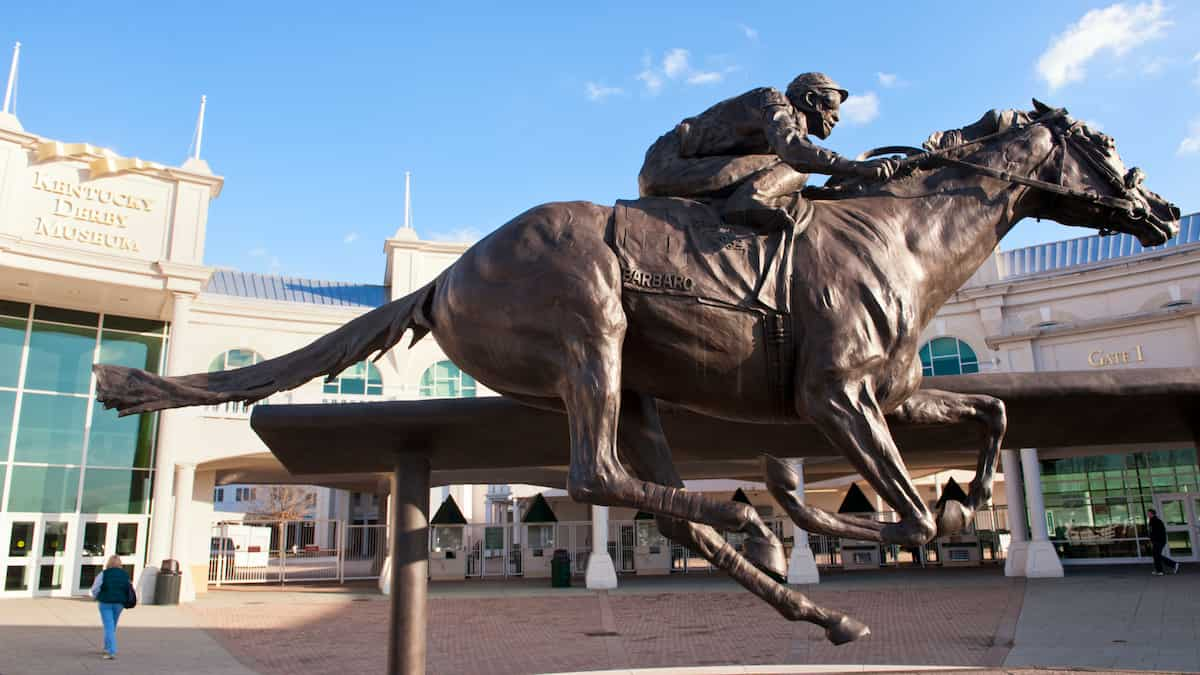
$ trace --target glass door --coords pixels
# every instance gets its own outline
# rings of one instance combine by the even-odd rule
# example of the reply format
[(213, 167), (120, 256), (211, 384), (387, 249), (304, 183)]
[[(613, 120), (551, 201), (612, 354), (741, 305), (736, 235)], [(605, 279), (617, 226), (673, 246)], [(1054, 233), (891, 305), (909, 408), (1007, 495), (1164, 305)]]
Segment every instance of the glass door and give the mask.
[(79, 538), (76, 542), (77, 556), (77, 571), (74, 592), (80, 594), (88, 593), (96, 576), (101, 573), (109, 557), (113, 555), (120, 556), (123, 567), (135, 583), (142, 566), (141, 561), (143, 557), (140, 553), (144, 549), (147, 526), (144, 519), (125, 516), (105, 516), (87, 515), (80, 520)]
[(74, 533), (75, 515), (37, 514), (11, 514), (0, 520), (0, 537), (4, 548), (0, 563), (3, 568), (4, 582), (0, 596), (69, 595), (74, 572), (68, 560), (70, 553), (70, 536)]
[(1178, 493), (1155, 495), (1155, 501), (1159, 516), (1165, 526), (1167, 537), (1167, 555), (1175, 561), (1197, 561), (1197, 546), (1200, 533), (1197, 528), (1197, 512), (1200, 495)]

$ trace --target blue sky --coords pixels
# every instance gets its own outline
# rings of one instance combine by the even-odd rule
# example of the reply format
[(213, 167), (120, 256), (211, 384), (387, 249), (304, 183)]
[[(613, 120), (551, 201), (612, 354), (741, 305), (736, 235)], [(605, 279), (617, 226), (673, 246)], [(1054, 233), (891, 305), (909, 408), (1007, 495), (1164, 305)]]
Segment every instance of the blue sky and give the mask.
[[(403, 171), (412, 171), (414, 223), (423, 239), (474, 239), (537, 203), (576, 198), (606, 203), (636, 195), (636, 176), (646, 149), (662, 132), (719, 100), (765, 84), (781, 88), (800, 71), (824, 70), (857, 95), (827, 145), (845, 155), (888, 143), (917, 145), (930, 131), (967, 124), (992, 107), (1028, 107), (1033, 96), (1088, 120), (1116, 138), (1125, 163), (1145, 168), (1150, 186), (1189, 212), (1200, 209), (1200, 4), (1183, 2), (1009, 2), (999, 3), (871, 3), (753, 3), (575, 3), (193, 3), (57, 2), (52, 12), (34, 2), (7, 5), (0, 31), (0, 65), (14, 40), (23, 44), (16, 113), (28, 131), (59, 140), (88, 142), (152, 161), (180, 164), (187, 155), (201, 93), (210, 100), (202, 155), (227, 184), (210, 210), (206, 262), (210, 265), (327, 279), (380, 283), (383, 272), (382, 242), (403, 220)], [(1005, 248), (1085, 234), (1090, 232), (1029, 221), (1016, 228)]]

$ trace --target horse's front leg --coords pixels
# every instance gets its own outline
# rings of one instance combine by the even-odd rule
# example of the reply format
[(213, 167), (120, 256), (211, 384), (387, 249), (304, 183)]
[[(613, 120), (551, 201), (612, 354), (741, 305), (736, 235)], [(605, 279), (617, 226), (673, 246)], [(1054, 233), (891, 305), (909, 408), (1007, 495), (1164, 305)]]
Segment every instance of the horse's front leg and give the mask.
[[(845, 533), (847, 522), (844, 518), (831, 523), (816, 520), (799, 524), (806, 529), (838, 536), (847, 536), (907, 546), (923, 545), (936, 535), (936, 524), (929, 509), (922, 500), (910, 477), (889, 430), (883, 413), (868, 382), (861, 380), (851, 380), (805, 391), (804, 406), (809, 417), (834, 446), (838, 448), (873, 488), (900, 515), (900, 522), (861, 528), (861, 532)], [(811, 515), (821, 510), (805, 506), (803, 513)]]
[(967, 420), (982, 425), (987, 438), (986, 443), (977, 460), (976, 474), (969, 487), (967, 504), (947, 500), (937, 517), (939, 535), (953, 534), (964, 529), (976, 510), (990, 502), (996, 461), (1006, 429), (1007, 421), (1004, 403), (997, 398), (985, 395), (970, 395), (931, 389), (917, 391), (888, 417), (898, 422), (914, 424), (952, 424)]

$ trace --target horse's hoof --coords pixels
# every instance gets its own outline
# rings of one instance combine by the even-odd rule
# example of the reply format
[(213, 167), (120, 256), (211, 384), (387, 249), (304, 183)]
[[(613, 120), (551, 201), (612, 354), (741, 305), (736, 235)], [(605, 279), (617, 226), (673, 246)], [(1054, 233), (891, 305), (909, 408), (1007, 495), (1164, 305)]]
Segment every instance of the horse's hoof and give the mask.
[(944, 536), (952, 535), (963, 531), (967, 526), (974, 512), (957, 500), (945, 500), (937, 516), (937, 536)]
[(833, 645), (840, 645), (857, 640), (870, 634), (870, 630), (868, 626), (848, 616), (844, 615), (831, 626), (826, 629), (826, 637)]
[(781, 489), (787, 492), (794, 492), (799, 484), (799, 476), (789, 464), (764, 452), (762, 456), (764, 479), (768, 486)]
[(787, 562), (782, 544), (776, 537), (769, 538), (753, 536), (748, 536), (743, 542), (743, 554), (753, 565), (779, 583), (786, 583)]

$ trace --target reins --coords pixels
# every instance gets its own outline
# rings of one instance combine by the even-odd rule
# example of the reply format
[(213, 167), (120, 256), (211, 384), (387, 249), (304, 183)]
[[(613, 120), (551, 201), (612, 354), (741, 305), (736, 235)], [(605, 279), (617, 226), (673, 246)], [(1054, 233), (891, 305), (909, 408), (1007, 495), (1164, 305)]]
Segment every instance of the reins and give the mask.
[[(964, 169), (973, 173), (1037, 189), (1064, 197), (1069, 197), (1110, 208), (1135, 213), (1135, 201), (1126, 198), (1098, 195), (1065, 187), (1062, 183), (1064, 172), (1062, 168), (1068, 150), (1069, 132), (1078, 127), (1078, 121), (1059, 135), (1058, 142), (1062, 154), (1059, 165), (1059, 184), (1018, 175), (948, 156), (952, 152), (1000, 138), (1029, 127), (1013, 125), (1007, 129), (990, 134), (950, 147), (928, 152), (908, 158), (902, 162), (917, 166), (927, 164), (941, 164)], [(1105, 165), (1085, 149), (1083, 156), (1088, 162), (1111, 182), (1118, 191), (1128, 194), (1128, 189), (1121, 177), (1115, 177), (1111, 169)], [(1046, 124), (1065, 116), (1065, 110), (1056, 110), (1035, 120), (1033, 124)]]

